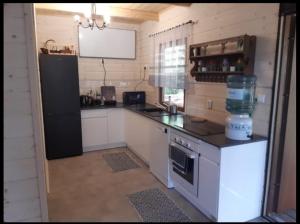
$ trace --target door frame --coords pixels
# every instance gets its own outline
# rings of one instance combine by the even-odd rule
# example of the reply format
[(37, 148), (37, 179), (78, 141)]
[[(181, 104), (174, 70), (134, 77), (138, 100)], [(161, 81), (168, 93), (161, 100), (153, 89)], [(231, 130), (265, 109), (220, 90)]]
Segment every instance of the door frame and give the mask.
[(33, 122), (33, 128), (36, 157), (36, 165), (38, 176), (38, 185), (40, 201), (41, 209), (41, 217), (43, 222), (49, 221), (48, 214), (47, 193), (49, 185), (48, 177), (47, 172), (48, 172), (47, 161), (45, 155), (44, 129), (43, 120), (41, 93), (40, 80), (38, 60), (37, 39), (36, 30), (36, 16), (34, 7), (34, 3), (23, 3), (24, 8), (25, 20), (25, 32), (26, 40), (27, 60), (30, 88), (31, 103)]
[[(287, 107), (289, 100), (289, 90), (292, 70), (291, 65), (293, 57), (294, 39), (295, 34), (293, 30), (295, 24), (292, 17), (289, 23), (286, 16), (295, 13), (295, 4), (282, 4), (281, 2), (279, 11), (277, 41), (274, 74), (273, 83), (271, 117), (269, 127), (269, 138), (266, 180), (263, 207), (263, 215), (267, 217), (269, 213), (276, 211), (278, 203), (278, 199), (279, 193), (282, 168), (283, 154), (283, 149), (285, 137), (287, 112)], [(287, 29), (290, 36), (286, 36)]]

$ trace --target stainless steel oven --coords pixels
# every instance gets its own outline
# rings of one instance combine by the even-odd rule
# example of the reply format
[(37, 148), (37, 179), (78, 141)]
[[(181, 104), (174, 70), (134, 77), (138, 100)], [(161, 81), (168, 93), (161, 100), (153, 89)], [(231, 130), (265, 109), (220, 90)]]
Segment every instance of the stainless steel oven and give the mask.
[(186, 140), (180, 137), (172, 135), (169, 147), (169, 155), (170, 175), (176, 189), (176, 184), (178, 184), (190, 193), (197, 196), (198, 182), (198, 172), (199, 154), (192, 150), (194, 145)]

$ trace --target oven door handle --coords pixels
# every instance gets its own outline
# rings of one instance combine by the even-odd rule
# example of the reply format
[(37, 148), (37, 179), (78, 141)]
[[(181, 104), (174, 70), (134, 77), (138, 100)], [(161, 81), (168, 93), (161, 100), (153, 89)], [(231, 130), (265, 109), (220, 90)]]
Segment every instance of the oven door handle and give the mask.
[(187, 173), (181, 170), (180, 170), (173, 166), (173, 170), (174, 169), (184, 175), (188, 174)]
[(185, 169), (185, 167), (184, 167), (180, 164), (174, 160), (172, 158), (171, 160), (173, 164), (173, 168), (174, 166), (175, 165), (181, 168), (181, 169)]

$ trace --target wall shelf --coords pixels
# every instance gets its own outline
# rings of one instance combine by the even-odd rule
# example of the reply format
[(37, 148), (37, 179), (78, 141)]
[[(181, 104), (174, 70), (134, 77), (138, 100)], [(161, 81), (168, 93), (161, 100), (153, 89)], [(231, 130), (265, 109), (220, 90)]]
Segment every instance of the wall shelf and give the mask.
[(207, 74), (243, 74), (242, 70), (241, 72), (237, 71), (233, 72), (227, 71), (229, 72), (215, 71), (200, 72), (194, 71), (196, 72), (191, 72), (196, 75)]
[(216, 57), (225, 56), (238, 55), (242, 55), (245, 53), (241, 51), (237, 51), (239, 52), (231, 52), (220, 54), (202, 55), (204, 56), (192, 56), (190, 57), (191, 61), (193, 59), (199, 59), (203, 58)]
[[(190, 63), (195, 63), (191, 71), (191, 76), (195, 77), (196, 81), (217, 82), (226, 82), (227, 75), (237, 74), (238, 75), (242, 75), (253, 74), (254, 66), (254, 61), (256, 41), (256, 37), (245, 34), (245, 35), (238, 36), (219, 40), (196, 44), (190, 45), (190, 49), (189, 56)], [(223, 65), (225, 65), (227, 71), (222, 71), (223, 69)], [(228, 71), (231, 67), (236, 71)], [(203, 67), (205, 67), (206, 71), (202, 71)]]

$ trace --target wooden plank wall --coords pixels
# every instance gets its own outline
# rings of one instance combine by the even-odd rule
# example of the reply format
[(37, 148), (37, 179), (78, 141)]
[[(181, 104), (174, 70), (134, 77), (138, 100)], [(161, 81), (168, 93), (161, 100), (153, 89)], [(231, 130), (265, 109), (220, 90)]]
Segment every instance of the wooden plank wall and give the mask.
[[(143, 78), (144, 72), (143, 68), (150, 65), (152, 60), (152, 39), (147, 36), (150, 34), (190, 20), (198, 20), (198, 24), (194, 25), (191, 44), (225, 38), (244, 34), (257, 35), (257, 42), (254, 71), (258, 78), (256, 93), (266, 95), (265, 103), (258, 103), (254, 115), (254, 132), (258, 134), (267, 135), (269, 119), (275, 54), (277, 25), (277, 16), (279, 8), (279, 4), (237, 3), (195, 3), (188, 7), (174, 6), (164, 10), (160, 15), (159, 22), (149, 21), (139, 24), (134, 24), (112, 21), (110, 27), (133, 29), (137, 30), (136, 60), (125, 60), (109, 59), (105, 60), (107, 73), (107, 84), (116, 86), (117, 94), (117, 100), (122, 101), (122, 91), (132, 91), (139, 80)], [(226, 86), (225, 84), (197, 82), (190, 77), (191, 88), (187, 92), (186, 112), (192, 115), (201, 116), (219, 123), (224, 124), (225, 119), (228, 114), (225, 108)], [(78, 51), (78, 35), (76, 26), (71, 15), (49, 14), (38, 13), (37, 20), (37, 31), (39, 46), (42, 46), (45, 41), (51, 38), (56, 40), (58, 44), (73, 44)], [(79, 58), (79, 70), (80, 86), (81, 90), (85, 91), (91, 88), (99, 88), (102, 84), (104, 73), (99, 59), (85, 58)], [(158, 89), (148, 85), (148, 82), (143, 82), (143, 84), (139, 85), (137, 90), (145, 90), (147, 94), (147, 102), (153, 103), (158, 101)], [(213, 100), (213, 106), (212, 110), (207, 110), (207, 99)], [(189, 70), (193, 66), (189, 64)], [(148, 71), (146, 71), (146, 77), (148, 77)]]
[(31, 103), (26, 48), (26, 40), (24, 18), (24, 4), (4, 4), (4, 5), (4, 221), (41, 221), (41, 209), (38, 186), (35, 149), (33, 133), (33, 129)]
[[(73, 19), (73, 15), (64, 15), (53, 12), (52, 14), (47, 14), (37, 11), (37, 32), (38, 46), (41, 48), (48, 39), (54, 39), (58, 45), (64, 45), (69, 44), (74, 45), (75, 50), (78, 52), (78, 33), (77, 26)], [(142, 75), (139, 64), (139, 42), (137, 38), (136, 45), (136, 60), (116, 59), (104, 59), (107, 73), (106, 80), (106, 84), (116, 86), (117, 101), (122, 101), (122, 91), (132, 91), (137, 83), (139, 82)], [(82, 58), (78, 57), (78, 63), (80, 86), (81, 91), (85, 92), (91, 88), (100, 90), (100, 88), (103, 84), (104, 71), (100, 58)], [(139, 24), (116, 21), (112, 19), (110, 26), (112, 28), (116, 28), (136, 30), (136, 37), (139, 37)]]
[[(245, 34), (257, 36), (257, 41), (254, 73), (258, 77), (256, 93), (266, 95), (265, 103), (258, 103), (254, 115), (254, 132), (263, 135), (267, 135), (269, 119), (275, 55), (279, 4), (237, 3), (194, 3), (189, 7), (173, 7), (161, 13), (159, 22), (148, 21), (141, 24), (139, 37), (140, 47), (140, 63), (141, 67), (151, 63), (153, 53), (151, 49), (152, 45), (152, 39), (148, 35), (182, 23), (190, 20), (199, 21), (193, 27), (193, 31), (191, 43), (192, 44), (221, 39)], [(186, 112), (193, 115), (205, 117), (216, 122), (224, 124), (227, 113), (225, 109), (226, 89), (226, 84), (199, 82), (194, 81), (191, 77), (190, 81), (191, 87), (187, 92)], [(157, 102), (158, 96), (158, 89), (145, 84), (139, 88), (147, 90), (147, 99), (149, 103)], [(207, 110), (207, 99), (213, 100), (213, 106), (212, 110)], [(189, 70), (193, 67), (189, 63)]]

